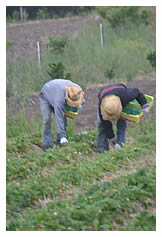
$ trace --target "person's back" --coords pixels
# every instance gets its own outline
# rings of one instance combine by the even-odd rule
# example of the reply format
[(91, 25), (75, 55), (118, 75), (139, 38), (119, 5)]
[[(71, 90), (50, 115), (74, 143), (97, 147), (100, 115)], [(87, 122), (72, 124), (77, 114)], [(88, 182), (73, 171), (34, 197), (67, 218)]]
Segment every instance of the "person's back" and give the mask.
[[(98, 95), (99, 102), (98, 107), (98, 131), (97, 144), (98, 150), (99, 152), (103, 152), (105, 150), (109, 150), (109, 146), (108, 139), (113, 143), (115, 149), (123, 147), (122, 146), (122, 144), (126, 142), (126, 135), (127, 121), (120, 117), (120, 114), (123, 108), (131, 101), (135, 99), (140, 103), (144, 112), (148, 112), (148, 107), (149, 105), (142, 92), (137, 88), (129, 88), (123, 84), (119, 83), (114, 83), (116, 84), (111, 84), (106, 86), (102, 88)], [(117, 125), (117, 136), (115, 136), (113, 129), (112, 123), (112, 119), (117, 121), (116, 127)]]
[(83, 97), (84, 93), (79, 85), (68, 80), (62, 79), (56, 79), (48, 82), (44, 85), (40, 93), (40, 106), (43, 118), (42, 138), (43, 148), (45, 150), (49, 148), (53, 147), (53, 140), (51, 126), (51, 116), (53, 112), (55, 116), (56, 134), (56, 145), (59, 145), (68, 142), (66, 134), (67, 119), (66, 118), (67, 114), (65, 114), (65, 106), (68, 104), (73, 107), (76, 107), (83, 103)]
[(72, 86), (76, 86), (80, 88), (80, 86), (75, 83), (71, 82), (70, 80), (60, 79), (55, 79), (45, 83), (41, 91), (43, 94), (44, 98), (48, 101), (50, 105), (54, 107), (55, 106), (56, 106), (58, 102), (59, 104), (64, 102), (65, 101), (66, 87), (68, 85)]

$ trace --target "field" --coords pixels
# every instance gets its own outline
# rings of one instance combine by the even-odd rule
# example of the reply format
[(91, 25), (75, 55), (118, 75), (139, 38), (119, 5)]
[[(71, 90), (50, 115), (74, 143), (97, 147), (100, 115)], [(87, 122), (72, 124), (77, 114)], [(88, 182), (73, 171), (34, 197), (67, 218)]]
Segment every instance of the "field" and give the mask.
[[(126, 72), (124, 63), (116, 72), (117, 77), (111, 80), (106, 78), (104, 80), (94, 79), (95, 73), (98, 78), (102, 78), (105, 64), (106, 53), (92, 52), (100, 57), (95, 58), (86, 44), (85, 36), (82, 29), (84, 48), (80, 46), (81, 36), (79, 32), (81, 26), (88, 22), (89, 26), (94, 20), (94, 15), (90, 19), (86, 16), (83, 21), (68, 19), (66, 29), (66, 19), (60, 19), (52, 21), (19, 24), (7, 27), (7, 40), (15, 42), (9, 49), (7, 53), (9, 90), (10, 95), (7, 99), (7, 201), (7, 231), (32, 231), (129, 231), (156, 231), (156, 225), (156, 73), (145, 61), (141, 52), (141, 61), (138, 62), (139, 52), (142, 46), (144, 53), (146, 49), (145, 44), (151, 49), (153, 38), (149, 42), (140, 35), (141, 39), (136, 39), (133, 45), (139, 46), (137, 56), (133, 58), (134, 68), (129, 68), (129, 76)], [(77, 81), (83, 85), (86, 103), (76, 119), (76, 123), (70, 120), (67, 131), (69, 143), (53, 149), (49, 149), (46, 153), (42, 152), (41, 131), (41, 118), (39, 104), (39, 88), (30, 83), (34, 79), (38, 84), (37, 71), (30, 66), (33, 71), (29, 72), (27, 63), (23, 64), (22, 59), (26, 54), (33, 59), (36, 39), (42, 36), (42, 40), (47, 41), (48, 29), (58, 33), (58, 38), (65, 33), (72, 36), (71, 40), (77, 40), (78, 63), (79, 67), (75, 66), (75, 60), (65, 61), (69, 52), (75, 53), (71, 44), (69, 49), (65, 50), (64, 62), (76, 77)], [(128, 123), (127, 141), (122, 150), (111, 150), (103, 154), (97, 153), (96, 143), (97, 133), (96, 127), (97, 107), (97, 95), (100, 88), (104, 84), (119, 80), (125, 83), (130, 87), (139, 87), (144, 93), (154, 96), (155, 103), (148, 117), (138, 125)], [(127, 41), (117, 40), (121, 45), (130, 49), (133, 41)], [(29, 81), (24, 86), (25, 90), (23, 90), (23, 73), (28, 76)], [(11, 60), (14, 56), (18, 61), (11, 66)], [(140, 63), (142, 73), (136, 72)], [(55, 143), (55, 128), (53, 120), (53, 134)], [(17, 84), (17, 78), (22, 80), (22, 84)], [(27, 66), (24, 70), (20, 71), (23, 65)], [(86, 71), (81, 70), (88, 64)], [(48, 55), (55, 61), (55, 56)], [(124, 71), (120, 79), (120, 71)], [(28, 36), (26, 43), (23, 39)], [(85, 54), (85, 61), (81, 58)], [(13, 88), (14, 82), (17, 86)], [(92, 62), (89, 66), (90, 58)], [(69, 65), (74, 61), (74, 65)], [(46, 67), (46, 62), (42, 67)], [(123, 54), (122, 49), (119, 53)], [(82, 81), (83, 77), (87, 78)], [(115, 41), (115, 33), (113, 36)]]
[(41, 146), (41, 131), (35, 131), (29, 135), (19, 136), (8, 139), (7, 146), (7, 224), (7, 230), (155, 230), (156, 216), (155, 212), (156, 198), (156, 173), (155, 156), (156, 152), (155, 137), (155, 120), (151, 117), (141, 125), (136, 127), (130, 127), (128, 130), (127, 143), (121, 151), (110, 151), (100, 156), (96, 150), (96, 130), (85, 131), (75, 135), (71, 134), (69, 138), (69, 143), (60, 148), (51, 149), (46, 153), (41, 152), (41, 150), (35, 150), (34, 146)]

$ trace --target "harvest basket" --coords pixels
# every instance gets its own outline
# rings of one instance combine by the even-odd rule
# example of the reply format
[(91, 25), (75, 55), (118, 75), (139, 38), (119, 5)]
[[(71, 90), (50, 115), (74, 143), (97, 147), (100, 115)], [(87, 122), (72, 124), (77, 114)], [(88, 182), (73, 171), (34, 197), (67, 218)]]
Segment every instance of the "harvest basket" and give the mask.
[(64, 112), (65, 116), (66, 116), (72, 119), (75, 119), (78, 114), (78, 110), (77, 107), (72, 107), (68, 105), (66, 105), (65, 108)]
[[(120, 119), (122, 119), (130, 121), (137, 123), (139, 123), (144, 114), (142, 111), (142, 107), (141, 106), (137, 100), (132, 100), (134, 101), (129, 102), (123, 109), (120, 115)], [(145, 94), (146, 95), (144, 95), (146, 99), (149, 104), (149, 108), (150, 110), (153, 105), (154, 101), (154, 97), (150, 96)]]

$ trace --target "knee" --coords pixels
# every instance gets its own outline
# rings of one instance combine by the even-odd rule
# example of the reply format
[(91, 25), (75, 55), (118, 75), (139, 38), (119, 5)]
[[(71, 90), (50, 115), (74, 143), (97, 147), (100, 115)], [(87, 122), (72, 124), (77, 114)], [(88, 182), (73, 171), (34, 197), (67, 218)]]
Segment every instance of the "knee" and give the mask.
[(49, 127), (51, 120), (50, 116), (47, 115), (43, 117), (43, 125), (47, 127)]
[(127, 127), (127, 122), (124, 120), (120, 120), (117, 124), (117, 128), (122, 129), (126, 129)]

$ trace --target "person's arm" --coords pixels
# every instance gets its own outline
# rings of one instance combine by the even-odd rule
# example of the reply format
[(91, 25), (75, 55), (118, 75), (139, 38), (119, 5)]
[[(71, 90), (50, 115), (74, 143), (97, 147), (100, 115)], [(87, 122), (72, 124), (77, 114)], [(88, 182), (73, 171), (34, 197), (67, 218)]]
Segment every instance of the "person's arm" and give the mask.
[(137, 88), (128, 88), (127, 93), (128, 91), (127, 98), (129, 101), (129, 102), (135, 99), (141, 104), (142, 108), (145, 108), (149, 106), (149, 104), (144, 96), (144, 94)]
[(141, 104), (142, 110), (143, 111), (145, 115), (147, 115), (149, 111), (149, 104), (144, 96), (144, 94), (137, 88), (128, 88), (128, 96), (129, 102), (135, 99)]
[(78, 110), (82, 109), (85, 104), (85, 99), (83, 99), (83, 103), (78, 106), (77, 108)]

